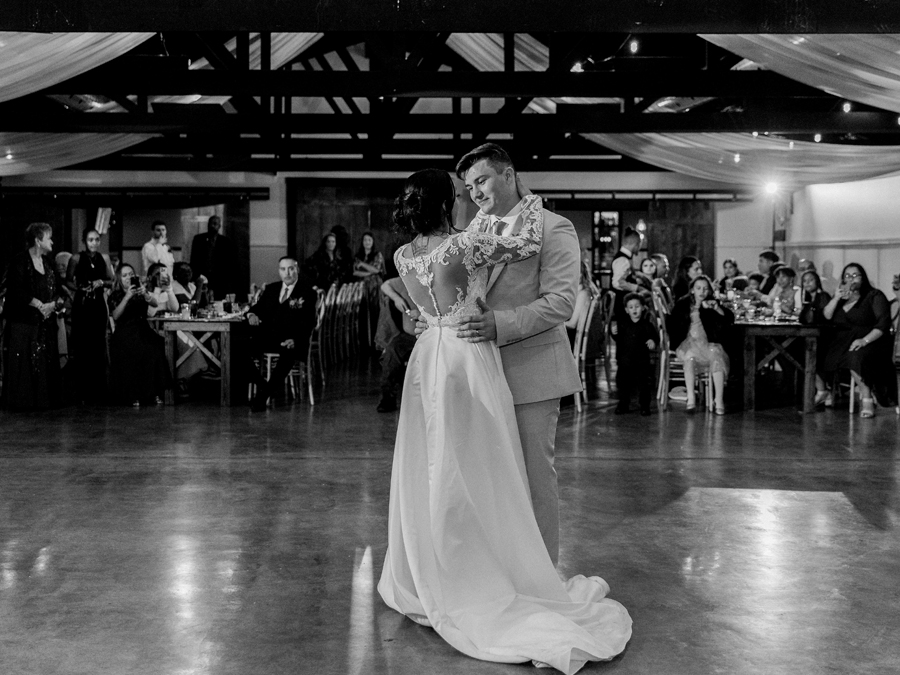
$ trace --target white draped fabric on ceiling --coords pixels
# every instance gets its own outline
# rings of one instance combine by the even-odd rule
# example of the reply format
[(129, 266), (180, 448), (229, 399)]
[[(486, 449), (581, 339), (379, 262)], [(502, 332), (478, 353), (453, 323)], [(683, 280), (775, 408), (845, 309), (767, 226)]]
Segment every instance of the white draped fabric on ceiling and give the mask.
[[(68, 33), (62, 34), (0, 33), (0, 100), (14, 98), (35, 92), (103, 64), (124, 53), (151, 37), (154, 33)], [(26, 174), (69, 166), (101, 157), (136, 145), (152, 136), (136, 134), (104, 134), (0, 133), (0, 176)], [(279, 68), (320, 38), (321, 33), (272, 33), (272, 68)], [(161, 103), (222, 103), (228, 97), (184, 96), (178, 97), (153, 97), (151, 101)], [(251, 68), (259, 68), (261, 61), (258, 33), (251, 40)], [(94, 106), (88, 114), (101, 114), (123, 110), (119, 104), (111, 102)], [(202, 69), (210, 67), (204, 58), (191, 64), (191, 69)], [(233, 39), (227, 46), (233, 53), (237, 48)]]
[(739, 34), (735, 35), (700, 35), (706, 40), (782, 75), (837, 96), (876, 107), (900, 113), (900, 35), (886, 34), (750, 35)]
[[(615, 151), (661, 168), (705, 179), (756, 187), (772, 182), (787, 189), (810, 184), (854, 181), (900, 172), (900, 146), (858, 146), (792, 141), (767, 136), (728, 132), (683, 134), (663, 133), (623, 134), (583, 134), (587, 138)], [(503, 49), (502, 35), (454, 34), (449, 45), (479, 70), (498, 70), (502, 69)], [(545, 70), (550, 56), (540, 43), (522, 42), (517, 35), (517, 70)], [(591, 99), (550, 98), (532, 100), (530, 108), (536, 112), (554, 112), (556, 102), (584, 103)], [(855, 36), (855, 40), (877, 45), (883, 58), (887, 60), (888, 43), (893, 40), (900, 51), (900, 38), (888, 36)], [(727, 49), (733, 50), (727, 40), (746, 36), (704, 36)], [(736, 42), (733, 51), (746, 58), (755, 61), (754, 55), (739, 48), (742, 43)], [(896, 67), (892, 82), (900, 93), (900, 67)], [(841, 76), (852, 79), (853, 73), (836, 71)], [(748, 36), (762, 39), (784, 37), (780, 36)], [(789, 67), (784, 74), (794, 78)], [(520, 49), (527, 57), (518, 58)], [(863, 48), (857, 47), (856, 54), (860, 54)], [(888, 86), (882, 81), (882, 91)], [(895, 105), (900, 105), (899, 94)]]

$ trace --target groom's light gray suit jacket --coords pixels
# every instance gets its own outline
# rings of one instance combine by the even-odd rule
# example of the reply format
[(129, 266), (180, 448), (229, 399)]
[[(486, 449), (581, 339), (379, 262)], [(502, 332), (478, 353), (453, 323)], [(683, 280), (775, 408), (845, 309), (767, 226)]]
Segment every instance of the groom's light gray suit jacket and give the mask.
[[(580, 251), (577, 233), (569, 220), (543, 208), (543, 236), (541, 253), (523, 261), (495, 266), (491, 269), (487, 289), (486, 303), (494, 310), (497, 329), (497, 342), (501, 350), (503, 367), (515, 404), (531, 403), (558, 398), (581, 390), (580, 378), (564, 326), (573, 313), (580, 271)], [(508, 233), (518, 233), (522, 226), (521, 213)], [(483, 229), (489, 229), (490, 219), (484, 219)], [(476, 228), (478, 219), (469, 227)]]

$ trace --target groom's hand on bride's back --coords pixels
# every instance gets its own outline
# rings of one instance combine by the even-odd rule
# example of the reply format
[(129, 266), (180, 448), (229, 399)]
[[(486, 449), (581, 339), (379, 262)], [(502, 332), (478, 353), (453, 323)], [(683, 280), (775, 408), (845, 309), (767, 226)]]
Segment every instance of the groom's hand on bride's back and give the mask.
[(477, 314), (464, 315), (461, 318), (457, 336), (469, 342), (474, 343), (486, 341), (496, 340), (497, 334), (495, 317), (493, 311), (480, 297), (477, 302), (481, 312)]

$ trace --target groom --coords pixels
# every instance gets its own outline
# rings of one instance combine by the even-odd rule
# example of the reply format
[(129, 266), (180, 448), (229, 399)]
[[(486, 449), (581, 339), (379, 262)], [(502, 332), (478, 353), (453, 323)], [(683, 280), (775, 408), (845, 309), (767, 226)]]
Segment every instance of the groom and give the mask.
[[(472, 342), (495, 340), (501, 349), (503, 368), (513, 397), (535, 516), (544, 541), (554, 565), (559, 561), (559, 514), (557, 475), (554, 467), (555, 443), (560, 397), (581, 391), (580, 378), (564, 326), (573, 313), (579, 280), (580, 249), (577, 235), (571, 221), (544, 209), (543, 242), (540, 254), (514, 264), (498, 265), (491, 269), (485, 303), (480, 301), (481, 314), (463, 317), (458, 336)], [(483, 214), (491, 216), (488, 227), (498, 234), (515, 234), (522, 226), (522, 203), (512, 162), (504, 148), (488, 142), (467, 153), (457, 164), (456, 173)]]

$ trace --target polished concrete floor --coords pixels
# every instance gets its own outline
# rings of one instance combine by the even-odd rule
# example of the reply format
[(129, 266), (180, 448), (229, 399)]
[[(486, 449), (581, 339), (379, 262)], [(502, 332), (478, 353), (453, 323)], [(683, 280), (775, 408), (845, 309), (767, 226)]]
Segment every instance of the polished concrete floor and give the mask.
[[(245, 409), (223, 410), (200, 402), (175, 407), (131, 409), (73, 408), (42, 415), (0, 414), (0, 673), (9, 675), (398, 674), (446, 673), (516, 675), (532, 668), (479, 662), (457, 653), (432, 632), (385, 608), (374, 591), (385, 549), (388, 490), (396, 414), (376, 415), (377, 383), (371, 371), (333, 374), (326, 399), (314, 407), (296, 403), (253, 416)], [(845, 408), (803, 416), (788, 408), (719, 417), (674, 411), (649, 417), (615, 416), (602, 400), (580, 414), (566, 408), (561, 417), (558, 446), (562, 507), (561, 572), (603, 575), (634, 618), (634, 637), (625, 653), (610, 663), (588, 665), (584, 673), (659, 675), (848, 673), (880, 675), (900, 672), (900, 508), (897, 416), (883, 411), (871, 421), (849, 416)]]

